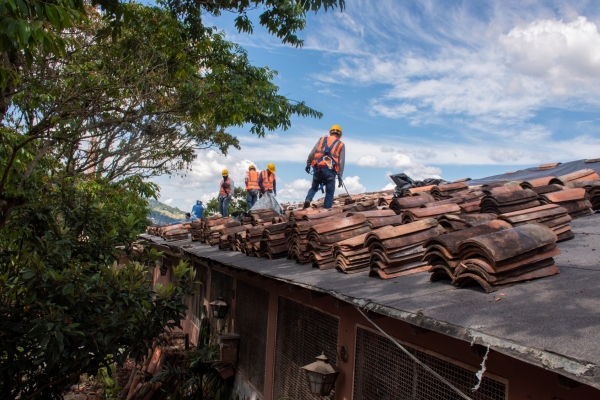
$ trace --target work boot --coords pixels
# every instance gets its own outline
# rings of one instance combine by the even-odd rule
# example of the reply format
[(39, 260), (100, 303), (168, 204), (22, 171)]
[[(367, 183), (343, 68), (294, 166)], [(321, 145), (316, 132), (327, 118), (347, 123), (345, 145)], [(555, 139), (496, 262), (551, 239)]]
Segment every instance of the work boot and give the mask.
[(309, 200), (305, 200), (303, 207), (303, 209), (306, 209), (310, 207), (310, 202)]

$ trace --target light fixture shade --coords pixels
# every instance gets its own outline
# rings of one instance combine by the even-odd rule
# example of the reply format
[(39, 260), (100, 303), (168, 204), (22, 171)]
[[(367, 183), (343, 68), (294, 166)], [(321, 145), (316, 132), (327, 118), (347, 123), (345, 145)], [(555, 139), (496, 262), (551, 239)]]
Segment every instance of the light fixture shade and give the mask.
[(227, 313), (229, 307), (227, 303), (224, 301), (222, 297), (218, 297), (217, 300), (214, 301), (210, 303), (211, 309), (213, 313), (213, 317), (219, 319), (224, 319)]
[(328, 363), (328, 359), (323, 352), (320, 356), (316, 357), (317, 361), (301, 368), (306, 372), (309, 385), (309, 389), (312, 394), (320, 396), (329, 396), (334, 387), (337, 378), (340, 372), (340, 370)]

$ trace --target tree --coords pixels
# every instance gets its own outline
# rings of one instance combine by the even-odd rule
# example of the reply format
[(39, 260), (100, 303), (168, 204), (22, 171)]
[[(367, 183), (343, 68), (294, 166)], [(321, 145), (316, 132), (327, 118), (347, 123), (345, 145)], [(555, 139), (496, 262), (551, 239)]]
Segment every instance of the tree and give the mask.
[[(244, 188), (240, 187), (235, 187), (233, 195), (228, 207), (229, 215), (236, 212), (243, 212), (248, 211), (248, 207), (246, 201), (247, 192)], [(205, 215), (210, 216), (219, 213), (218, 204), (218, 198), (216, 197), (208, 201), (205, 210)]]

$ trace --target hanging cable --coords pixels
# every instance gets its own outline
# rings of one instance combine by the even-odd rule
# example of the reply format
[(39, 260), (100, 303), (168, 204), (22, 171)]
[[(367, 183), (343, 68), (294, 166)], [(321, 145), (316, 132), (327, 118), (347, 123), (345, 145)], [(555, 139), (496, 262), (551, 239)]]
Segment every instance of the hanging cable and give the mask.
[(407, 355), (414, 361), (426, 370), (432, 374), (448, 386), (453, 390), (461, 397), (466, 400), (471, 400), (473, 399), (463, 393), (456, 387), (451, 383), (428, 366), (422, 362), (411, 353), (403, 346), (399, 343), (393, 338), (384, 331), (376, 324), (357, 306), (355, 307), (363, 317), (369, 321), (372, 325), (390, 340), (397, 346)]

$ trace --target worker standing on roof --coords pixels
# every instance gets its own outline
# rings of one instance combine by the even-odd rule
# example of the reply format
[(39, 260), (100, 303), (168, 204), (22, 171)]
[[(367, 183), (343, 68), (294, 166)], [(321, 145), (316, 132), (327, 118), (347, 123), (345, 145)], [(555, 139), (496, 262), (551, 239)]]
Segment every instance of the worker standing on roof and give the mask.
[(246, 200), (248, 209), (251, 209), (258, 199), (259, 191), (261, 189), (259, 185), (259, 174), (256, 170), (256, 165), (250, 164), (247, 171), (245, 180), (247, 195)]
[(196, 204), (192, 207), (192, 211), (191, 212), (194, 220), (195, 219), (202, 219), (204, 211), (204, 208), (201, 200), (197, 200)]
[(274, 163), (270, 163), (267, 165), (267, 169), (260, 172), (259, 181), (259, 186), (262, 194), (267, 193), (271, 193), (276, 197), (276, 174), (275, 176), (276, 169)]
[(341, 141), (342, 133), (342, 128), (338, 125), (333, 125), (329, 131), (329, 136), (321, 137), (309, 155), (307, 161), (306, 172), (310, 173), (312, 166), (313, 170), (313, 180), (304, 203), (304, 208), (308, 208), (317, 191), (325, 186), (325, 195), (324, 208), (331, 208), (333, 204), (333, 199), (335, 191), (335, 179), (337, 174), (338, 180), (338, 187), (342, 187), (342, 177), (344, 169), (345, 159), (345, 144)]
[(233, 194), (234, 183), (232, 179), (228, 175), (228, 170), (223, 168), (222, 173), (223, 178), (220, 183), (219, 196), (218, 200), (219, 208), (219, 212), (222, 217), (228, 217), (229, 214), (228, 209), (229, 204)]

